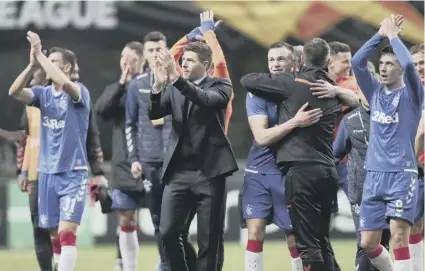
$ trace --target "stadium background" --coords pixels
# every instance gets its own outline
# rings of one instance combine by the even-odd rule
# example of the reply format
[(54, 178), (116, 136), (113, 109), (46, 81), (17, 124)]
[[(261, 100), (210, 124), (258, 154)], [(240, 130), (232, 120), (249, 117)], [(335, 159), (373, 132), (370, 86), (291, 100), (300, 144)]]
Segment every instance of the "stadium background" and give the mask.
[[(239, 79), (243, 74), (254, 71), (267, 71), (266, 53), (268, 45), (275, 41), (284, 40), (295, 45), (303, 44), (305, 40), (315, 37), (321, 37), (328, 41), (340, 41), (349, 44), (354, 52), (370, 37), (376, 32), (381, 20), (390, 13), (402, 13), (405, 19), (402, 39), (407, 46), (424, 41), (424, 1), (389, 1), (291, 2), (269, 1), (253, 2), (209, 1), (195, 2), (189, 1), (183, 2), (89, 1), (6, 1), (0, 1), (0, 127), (9, 130), (17, 130), (23, 107), (8, 97), (7, 92), (12, 81), (28, 63), (29, 46), (24, 34), (30, 29), (39, 33), (44, 47), (63, 46), (76, 52), (79, 59), (81, 81), (89, 88), (93, 102), (98, 98), (106, 85), (119, 79), (120, 72), (118, 64), (122, 47), (128, 41), (141, 39), (147, 33), (154, 30), (162, 31), (167, 37), (170, 46), (199, 23), (199, 14), (202, 10), (213, 9), (217, 18), (224, 21), (216, 32), (225, 55), (235, 91), (234, 109), (229, 131), (229, 138), (242, 169), (228, 180), (227, 222), (225, 241), (243, 241), (243, 236), (238, 227), (239, 215), (237, 211), (237, 192), (242, 183), (244, 164), (252, 139), (246, 119), (245, 106), (245, 91), (240, 88)], [(12, 249), (32, 248), (32, 236), (26, 195), (19, 192), (15, 182), (15, 152), (12, 146), (0, 141), (0, 246)], [(79, 242), (82, 247), (109, 244), (115, 241), (116, 231), (116, 215), (103, 216), (98, 207), (85, 209), (85, 222), (79, 233)], [(340, 193), (340, 211), (333, 224), (332, 237), (341, 239), (337, 246), (353, 243), (354, 232), (348, 203), (344, 195)], [(106, 164), (106, 170), (111, 171), (108, 162), (111, 157), (111, 125), (98, 118)], [(147, 210), (141, 209), (140, 214), (139, 237), (141, 243), (151, 242), (153, 230)], [(0, 258), (10, 262), (14, 255), (25, 255), (34, 261), (32, 253), (18, 254), (11, 252), (5, 255), (0, 252)], [(282, 234), (269, 226), (267, 240), (284, 238)], [(234, 244), (229, 246), (243, 257), (240, 247)], [(98, 253), (113, 254), (109, 248)], [(153, 246), (148, 254), (156, 255)], [(192, 233), (196, 235), (196, 227), (192, 227)]]

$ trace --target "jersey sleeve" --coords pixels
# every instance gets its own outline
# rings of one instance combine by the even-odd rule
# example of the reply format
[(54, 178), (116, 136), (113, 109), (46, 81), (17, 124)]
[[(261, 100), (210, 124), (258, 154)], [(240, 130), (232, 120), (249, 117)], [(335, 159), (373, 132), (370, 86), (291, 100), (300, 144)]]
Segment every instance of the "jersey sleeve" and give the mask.
[(257, 116), (267, 116), (266, 103), (262, 98), (256, 96), (251, 93), (248, 93), (246, 97), (246, 109), (248, 117)]
[(348, 132), (344, 119), (343, 119), (340, 124), (337, 133), (337, 135), (333, 143), (333, 147), (334, 153), (335, 158), (342, 160), (349, 151), (350, 153), (351, 147), (351, 143), (350, 141)]
[(414, 66), (414, 64), (410, 53), (406, 47), (401, 40), (397, 37), (390, 39), (391, 45), (398, 60), (404, 71), (404, 80), (407, 87), (408, 94), (412, 103), (420, 107), (423, 103), (424, 95), (424, 91), (420, 77)]
[(44, 86), (33, 86), (31, 89), (31, 90), (33, 93), (32, 103), (30, 105), (35, 107), (40, 108), (40, 106), (45, 88)]
[(181, 69), (179, 61), (184, 52), (184, 47), (185, 45), (190, 43), (189, 39), (188, 41), (186, 34), (185, 36), (175, 43), (170, 50), (170, 52), (174, 59), (176, 64), (176, 68), (179, 73), (181, 73), (182, 69)]
[(138, 115), (139, 111), (138, 96), (137, 98), (138, 93), (138, 89), (133, 79), (128, 86), (128, 92), (126, 102), (126, 134), (127, 146), (130, 160), (133, 164), (133, 162), (139, 161), (139, 157), (137, 140), (138, 136)]
[(370, 71), (367, 62), (368, 62), (368, 58), (375, 50), (380, 44), (384, 38), (377, 33), (361, 47), (352, 58), (352, 70), (360, 89), (369, 103), (370, 105), (374, 92), (382, 86), (381, 84), (374, 76)]
[(80, 89), (80, 97), (77, 101), (73, 101), (74, 104), (76, 105), (80, 105), (84, 107), (89, 108), (90, 106), (90, 97), (88, 89), (81, 83), (79, 81), (77, 84), (79, 85)]

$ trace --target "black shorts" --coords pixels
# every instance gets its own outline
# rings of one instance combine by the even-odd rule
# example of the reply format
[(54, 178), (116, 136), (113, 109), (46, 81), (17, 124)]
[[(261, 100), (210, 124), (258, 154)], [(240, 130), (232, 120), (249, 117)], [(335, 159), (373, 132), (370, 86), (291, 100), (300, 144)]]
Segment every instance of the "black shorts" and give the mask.
[(313, 164), (311, 165), (300, 165), (291, 167), (286, 176), (286, 197), (294, 232), (300, 252), (312, 248), (321, 249), (328, 245), (329, 239), (328, 240), (332, 205), (336, 199), (338, 188), (338, 174), (336, 168), (324, 165)]

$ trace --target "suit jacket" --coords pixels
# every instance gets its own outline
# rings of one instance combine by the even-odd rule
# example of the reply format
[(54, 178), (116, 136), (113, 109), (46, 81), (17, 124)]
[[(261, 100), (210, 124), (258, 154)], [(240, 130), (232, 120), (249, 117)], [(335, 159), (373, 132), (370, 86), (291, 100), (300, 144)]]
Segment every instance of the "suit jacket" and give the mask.
[[(166, 182), (170, 170), (169, 166), (181, 137), (183, 130), (183, 120), (186, 119), (186, 125), (189, 125), (190, 137), (193, 148), (200, 165), (203, 176), (209, 179), (220, 176), (227, 176), (238, 170), (237, 164), (230, 144), (224, 132), (224, 120), (226, 108), (232, 94), (232, 87), (229, 81), (225, 79), (207, 77), (197, 86), (181, 77), (174, 84), (168, 86), (158, 94), (151, 93), (151, 104), (149, 110), (149, 116), (152, 120), (161, 118), (167, 115), (172, 115), (172, 128), (164, 160), (162, 179)], [(189, 101), (187, 116), (183, 116), (185, 96)]]

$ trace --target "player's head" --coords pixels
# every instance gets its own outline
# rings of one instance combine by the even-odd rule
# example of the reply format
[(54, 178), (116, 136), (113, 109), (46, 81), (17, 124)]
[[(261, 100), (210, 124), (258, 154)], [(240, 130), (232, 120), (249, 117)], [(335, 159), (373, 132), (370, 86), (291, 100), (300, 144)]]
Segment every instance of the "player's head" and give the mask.
[(70, 54), (70, 55), (74, 64), (74, 69), (70, 77), (71, 81), (75, 82), (80, 80), (79, 70), (78, 59), (76, 55), (73, 51), (69, 50), (66, 51)]
[(212, 61), (212, 52), (210, 47), (206, 43), (200, 42), (194, 42), (187, 44), (184, 48), (184, 53), (182, 57), (182, 73), (183, 71), (182, 77), (192, 82), (198, 80), (207, 75), (207, 73), (211, 65)]
[(270, 73), (279, 74), (277, 73), (289, 72), (295, 70), (295, 60), (293, 52), (294, 52), (293, 47), (289, 44), (285, 42), (276, 42), (271, 45), (268, 52), (268, 66)]
[(57, 47), (52, 47), (49, 51), (48, 59), (57, 67), (69, 77), (70, 77), (74, 70), (75, 65), (72, 54), (71, 54), (69, 50), (63, 48)]
[(403, 79), (403, 70), (391, 46), (387, 46), (382, 49), (381, 54), (379, 61), (379, 68), (380, 82), (384, 85), (390, 90), (394, 89), (394, 86), (399, 84)]
[(302, 65), (302, 64), (301, 60), (303, 51), (303, 46), (301, 45), (297, 45), (299, 46), (293, 46), (294, 53), (295, 65), (295, 70), (298, 71), (299, 71)]
[(350, 46), (344, 43), (335, 41), (329, 43), (330, 51), (330, 60), (328, 66), (329, 73), (334, 80), (345, 77), (350, 75), (351, 69), (351, 61), (352, 55)]
[(159, 53), (161, 49), (166, 49), (167, 47), (167, 40), (164, 34), (158, 31), (154, 31), (149, 33), (143, 38), (144, 54), (145, 59), (147, 60), (150, 67), (153, 67), (158, 54)]
[(328, 43), (324, 40), (320, 38), (315, 38), (308, 41), (304, 44), (303, 48), (302, 61), (303, 65), (311, 66), (318, 68), (326, 68), (328, 64), (330, 56), (330, 49)]
[(423, 84), (424, 82), (424, 43), (420, 43), (413, 46), (409, 49), (410, 53), (411, 53), (414, 64), (415, 67), (419, 74)]
[(30, 84), (31, 88), (33, 86), (42, 86), (46, 85), (47, 81), (46, 78), (46, 74), (44, 70), (40, 68), (35, 71), (31, 80), (29, 84)]
[(131, 41), (126, 44), (123, 49), (121, 53), (120, 64), (121, 71), (125, 71), (124, 70), (128, 65), (130, 74), (133, 75), (139, 72), (139, 70), (144, 58), (143, 55), (143, 44), (139, 42), (135, 41)]

